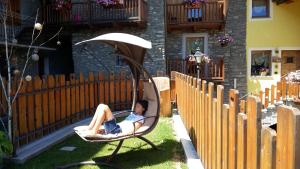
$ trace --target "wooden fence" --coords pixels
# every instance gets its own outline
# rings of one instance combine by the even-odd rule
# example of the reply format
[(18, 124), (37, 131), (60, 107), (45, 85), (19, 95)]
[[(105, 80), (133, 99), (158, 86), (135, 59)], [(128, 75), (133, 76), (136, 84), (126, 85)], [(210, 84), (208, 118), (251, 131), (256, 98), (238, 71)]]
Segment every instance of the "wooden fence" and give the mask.
[(271, 128), (262, 128), (261, 119), (262, 121), (261, 104), (262, 104), (259, 98), (255, 96), (250, 96), (245, 100), (240, 100), (238, 91), (233, 89), (229, 91), (229, 103), (224, 105), (224, 88), (221, 84), (216, 87), (216, 91), (213, 83), (208, 83), (180, 73), (174, 72), (176, 89), (177, 103), (178, 110), (189, 133), (196, 150), (206, 169), (298, 169), (300, 165), (300, 110), (290, 107), (284, 106), (278, 107), (277, 127)]
[(263, 104), (262, 104), (264, 108), (266, 108), (271, 105), (273, 105), (277, 102), (282, 101), (293, 101), (296, 103), (300, 103), (300, 83), (296, 83), (288, 82), (284, 80), (277, 82), (277, 84), (275, 85), (271, 85), (271, 87), (269, 88), (265, 88), (263, 92), (263, 90), (258, 92), (259, 93), (252, 93), (255, 95), (259, 97)]
[[(99, 103), (105, 103), (109, 105), (113, 111), (122, 110), (131, 108), (132, 98), (132, 81), (125, 73), (106, 75), (100, 72), (101, 73), (89, 73), (88, 77), (84, 77), (83, 74), (76, 76), (72, 73), (66, 81), (65, 75), (49, 76), (43, 78), (35, 77), (30, 81), (25, 81), (13, 106), (13, 121), (14, 145), (16, 148), (29, 143), (63, 127), (70, 124), (93, 115), (96, 108)], [(0, 102), (2, 109), (0, 109), (1, 118), (7, 115), (5, 111), (7, 107), (3, 93), (1, 88), (0, 93)], [(13, 91), (16, 92), (16, 81), (13, 86)], [(138, 92), (139, 96), (142, 97), (142, 92)], [(142, 83), (140, 83), (140, 87), (142, 87)]]

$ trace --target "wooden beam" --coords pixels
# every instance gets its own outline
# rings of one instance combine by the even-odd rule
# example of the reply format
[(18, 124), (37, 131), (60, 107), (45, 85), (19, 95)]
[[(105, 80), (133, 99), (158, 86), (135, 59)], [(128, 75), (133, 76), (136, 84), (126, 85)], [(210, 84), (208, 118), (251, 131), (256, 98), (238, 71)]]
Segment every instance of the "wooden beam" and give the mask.
[[(39, 46), (32, 46), (30, 47), (34, 49), (45, 50), (52, 51), (56, 51), (56, 48), (52, 48)], [(11, 46), (23, 48), (28, 48), (31, 46), (29, 45), (21, 44), (7, 43), (10, 47)], [(0, 42), (0, 45), (5, 45), (5, 42), (1, 41), (3, 42)]]

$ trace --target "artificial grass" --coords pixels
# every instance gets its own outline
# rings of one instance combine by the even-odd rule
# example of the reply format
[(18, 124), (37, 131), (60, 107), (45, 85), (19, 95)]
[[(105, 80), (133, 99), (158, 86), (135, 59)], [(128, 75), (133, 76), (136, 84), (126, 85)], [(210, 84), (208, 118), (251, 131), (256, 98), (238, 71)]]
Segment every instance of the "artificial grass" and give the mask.
[[(172, 120), (169, 118), (161, 118), (156, 128), (149, 134), (146, 137), (155, 143), (161, 150), (153, 150), (149, 145), (138, 139), (131, 139), (125, 140), (123, 145), (118, 154), (112, 163), (122, 169), (132, 169), (136, 168), (145, 169), (159, 169), (188, 168), (184, 162), (184, 154), (180, 143), (175, 138), (172, 126)], [(111, 154), (118, 142), (106, 143), (89, 143), (85, 142), (75, 135), (61, 143), (56, 145), (38, 156), (21, 165), (10, 165), (9, 168), (16, 169), (52, 169), (56, 166), (76, 162), (91, 160), (92, 158), (105, 156)], [(78, 148), (71, 152), (60, 151), (59, 149), (65, 146), (74, 146)], [(103, 169), (108, 167), (96, 166), (81, 166), (80, 169)]]

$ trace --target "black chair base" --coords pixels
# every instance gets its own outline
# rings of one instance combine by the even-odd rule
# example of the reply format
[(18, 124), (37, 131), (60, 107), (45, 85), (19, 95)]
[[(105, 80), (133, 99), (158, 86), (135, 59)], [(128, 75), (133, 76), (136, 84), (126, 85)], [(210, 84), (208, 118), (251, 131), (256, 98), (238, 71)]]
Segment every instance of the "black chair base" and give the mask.
[[(113, 169), (119, 169), (117, 166), (113, 165), (110, 163), (117, 154), (121, 147), (124, 141), (125, 140), (120, 140), (120, 141), (116, 148), (111, 155), (107, 156), (108, 157), (103, 157), (95, 158), (89, 161), (85, 161), (81, 162), (73, 163), (61, 166), (58, 166), (54, 168), (56, 169), (65, 169), (78, 166), (89, 165), (96, 165), (109, 167)], [(136, 136), (141, 140), (142, 140), (151, 146), (153, 149), (158, 150), (159, 150), (159, 148), (149, 140), (144, 137), (140, 136)]]

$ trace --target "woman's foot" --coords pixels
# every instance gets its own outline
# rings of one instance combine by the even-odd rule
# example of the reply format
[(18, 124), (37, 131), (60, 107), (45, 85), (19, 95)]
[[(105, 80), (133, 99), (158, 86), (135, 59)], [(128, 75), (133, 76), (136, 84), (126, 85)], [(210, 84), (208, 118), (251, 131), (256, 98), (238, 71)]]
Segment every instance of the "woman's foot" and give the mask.
[(86, 133), (88, 135), (94, 135), (98, 134), (98, 131), (96, 130), (87, 130)]

